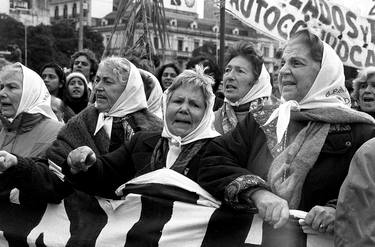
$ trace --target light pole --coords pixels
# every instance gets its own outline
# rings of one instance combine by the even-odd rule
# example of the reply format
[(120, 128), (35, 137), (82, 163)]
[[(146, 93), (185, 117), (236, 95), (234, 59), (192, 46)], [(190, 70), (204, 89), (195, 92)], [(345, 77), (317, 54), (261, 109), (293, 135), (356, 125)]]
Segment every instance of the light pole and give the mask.
[(24, 27), (25, 27), (24, 33), (25, 33), (24, 41), (25, 43), (24, 42), (25, 49), (24, 47), (25, 53), (25, 59), (24, 64), (27, 68), (27, 26), (25, 23)]
[(83, 16), (84, 18), (83, 11), (83, 0), (80, 0), (80, 7), (79, 24), (79, 35), (78, 46), (78, 50), (82, 50), (83, 48)]

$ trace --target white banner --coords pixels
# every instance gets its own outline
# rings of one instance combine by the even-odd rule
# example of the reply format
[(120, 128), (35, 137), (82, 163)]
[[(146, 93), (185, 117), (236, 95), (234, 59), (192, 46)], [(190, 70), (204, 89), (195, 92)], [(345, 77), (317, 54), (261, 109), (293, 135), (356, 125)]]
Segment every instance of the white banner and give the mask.
[(311, 30), (327, 43), (332, 46), (345, 65), (360, 68), (371, 66), (375, 66), (375, 19), (368, 17), (364, 17), (340, 5), (335, 4), (326, 0), (226, 0), (226, 10), (246, 24), (279, 40), (284, 41), (288, 39), (290, 35), (307, 25)]

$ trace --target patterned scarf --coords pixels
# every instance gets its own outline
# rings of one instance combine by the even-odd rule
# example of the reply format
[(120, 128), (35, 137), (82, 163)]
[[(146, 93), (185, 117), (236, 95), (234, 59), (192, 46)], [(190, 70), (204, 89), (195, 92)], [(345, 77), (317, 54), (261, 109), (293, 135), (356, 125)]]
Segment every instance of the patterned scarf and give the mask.
[[(268, 182), (273, 192), (283, 198), (287, 200), (291, 209), (295, 209), (299, 206), (303, 184), (308, 173), (315, 163), (319, 156), (329, 131), (331, 124), (339, 124), (362, 123), (375, 124), (375, 120), (367, 114), (355, 111), (349, 108), (318, 108), (296, 112), (291, 112), (291, 121), (306, 122), (306, 126), (302, 130), (297, 133), (288, 133), (284, 136), (282, 141), (278, 143), (276, 139), (276, 120), (274, 120), (268, 125), (263, 125), (272, 110), (267, 108), (265, 113), (260, 112), (256, 113), (255, 118), (262, 128), (267, 138), (267, 143), (274, 158), (268, 173)], [(297, 135), (288, 146), (281, 144), (286, 142), (287, 135), (293, 136)]]
[[(202, 139), (194, 142), (183, 145), (180, 153), (176, 160), (173, 164), (170, 169), (174, 170), (184, 175), (188, 173), (189, 169), (187, 166), (190, 161), (200, 150), (210, 139)], [(151, 158), (150, 166), (152, 171), (166, 167), (166, 161), (169, 148), (168, 143), (168, 139), (163, 137), (157, 143)]]
[(223, 105), (223, 108), (221, 112), (222, 119), (222, 126), (224, 133), (226, 133), (230, 131), (236, 127), (238, 123), (238, 121), (237, 117), (235, 113), (237, 112), (236, 109), (238, 109), (242, 107), (243, 106), (248, 105), (248, 112), (253, 112), (258, 110), (264, 105), (268, 98), (269, 97), (262, 97), (264, 98), (259, 98), (252, 101), (244, 104), (237, 107), (233, 106), (226, 100), (225, 101)]

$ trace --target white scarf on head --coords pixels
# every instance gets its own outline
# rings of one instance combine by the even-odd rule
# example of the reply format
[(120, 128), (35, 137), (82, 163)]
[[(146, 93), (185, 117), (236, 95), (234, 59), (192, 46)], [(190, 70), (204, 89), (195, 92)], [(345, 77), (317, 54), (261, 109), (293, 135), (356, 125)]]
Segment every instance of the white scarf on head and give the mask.
[(237, 106), (245, 104), (259, 98), (268, 97), (271, 95), (272, 91), (272, 86), (270, 80), (270, 76), (266, 68), (263, 63), (262, 67), (261, 72), (258, 79), (254, 84), (253, 86), (244, 97), (235, 102), (231, 102), (231, 101), (225, 98), (225, 102), (233, 106)]
[(151, 94), (150, 94), (148, 99), (147, 100), (148, 107), (148, 111), (154, 114), (161, 119), (162, 119), (161, 99), (162, 99), (163, 91), (157, 78), (151, 73), (147, 71), (140, 69), (139, 69), (141, 72), (146, 74), (152, 79), (153, 83)]
[(198, 140), (209, 138), (213, 138), (221, 135), (215, 130), (214, 125), (215, 116), (213, 110), (214, 103), (215, 97), (213, 93), (209, 96), (209, 100), (203, 117), (201, 121), (197, 127), (191, 132), (189, 134), (182, 138), (179, 136), (173, 135), (168, 128), (166, 120), (166, 114), (167, 104), (173, 92), (171, 93), (168, 88), (164, 93), (162, 99), (162, 106), (164, 117), (164, 125), (162, 133), (162, 137), (168, 138), (168, 142), (169, 150), (167, 156), (166, 163), (166, 167), (169, 168), (173, 165), (179, 155), (181, 151), (181, 146), (191, 143)]
[(57, 121), (57, 118), (53, 111), (51, 107), (51, 96), (43, 80), (37, 73), (21, 64), (22, 63), (16, 63), (22, 67), (23, 77), (22, 82), (23, 86), (21, 99), (15, 116), (14, 118), (18, 116), (20, 113), (24, 112), (32, 114), (40, 113), (48, 118), (53, 119)]
[(323, 57), (322, 59), (321, 68), (312, 86), (306, 96), (299, 102), (293, 100), (287, 101), (283, 100), (283, 102), (271, 115), (265, 124), (266, 125), (278, 117), (276, 129), (278, 143), (282, 140), (284, 134), (288, 127), (290, 120), (290, 111), (298, 111), (302, 109), (311, 109), (332, 107), (333, 108), (341, 108), (349, 111), (353, 111), (350, 107), (350, 96), (345, 86), (345, 81), (343, 65), (340, 59), (333, 49), (329, 45), (322, 41), (324, 45)]
[(138, 111), (142, 109), (147, 108), (147, 103), (144, 88), (143, 82), (140, 74), (138, 70), (132, 63), (128, 61), (130, 65), (130, 70), (128, 79), (127, 84), (124, 90), (115, 103), (108, 112), (103, 112), (99, 113), (96, 128), (94, 134), (95, 136), (101, 128), (104, 128), (110, 139), (111, 134), (113, 119), (113, 117), (123, 117), (131, 113)]

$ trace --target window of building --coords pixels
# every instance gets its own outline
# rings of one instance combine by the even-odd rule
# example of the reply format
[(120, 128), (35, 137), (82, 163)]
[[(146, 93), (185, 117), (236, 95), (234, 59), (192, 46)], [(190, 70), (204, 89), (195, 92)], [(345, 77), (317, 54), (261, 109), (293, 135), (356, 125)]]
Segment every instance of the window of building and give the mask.
[(72, 12), (72, 16), (75, 17), (77, 16), (77, 5), (75, 2), (73, 5)]
[(59, 7), (57, 6), (55, 6), (55, 10), (54, 14), (55, 18), (58, 18), (59, 16)]
[(183, 51), (183, 39), (179, 38), (178, 41), (178, 45), (177, 50), (179, 51)]
[(65, 3), (63, 10), (63, 18), (68, 18), (68, 9), (66, 4)]
[(87, 17), (88, 13), (88, 11), (89, 10), (85, 9), (83, 11), (83, 16), (86, 17)]
[(198, 40), (194, 40), (194, 49), (197, 49), (200, 45), (200, 41)]
[(269, 55), (270, 51), (269, 47), (264, 47), (263, 52), (263, 56), (265, 57), (269, 57), (270, 55), (270, 53)]

